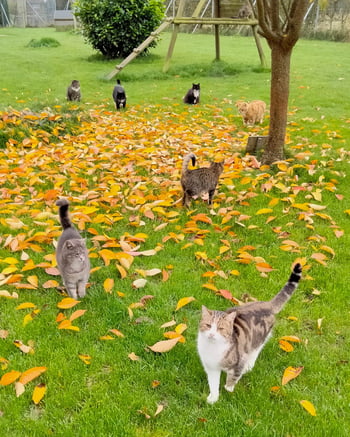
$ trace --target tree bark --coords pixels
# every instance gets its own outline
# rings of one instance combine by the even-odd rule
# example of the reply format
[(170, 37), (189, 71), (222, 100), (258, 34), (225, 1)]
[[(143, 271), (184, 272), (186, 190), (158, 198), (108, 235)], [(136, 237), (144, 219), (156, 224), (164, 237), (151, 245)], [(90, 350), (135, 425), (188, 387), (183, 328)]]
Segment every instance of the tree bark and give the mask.
[(271, 54), (271, 77), (270, 100), (270, 115), (269, 140), (262, 157), (262, 163), (267, 164), (284, 159), (284, 148), (286, 132), (289, 93), (290, 77), (290, 64), (292, 49), (283, 50), (279, 43), (270, 42)]

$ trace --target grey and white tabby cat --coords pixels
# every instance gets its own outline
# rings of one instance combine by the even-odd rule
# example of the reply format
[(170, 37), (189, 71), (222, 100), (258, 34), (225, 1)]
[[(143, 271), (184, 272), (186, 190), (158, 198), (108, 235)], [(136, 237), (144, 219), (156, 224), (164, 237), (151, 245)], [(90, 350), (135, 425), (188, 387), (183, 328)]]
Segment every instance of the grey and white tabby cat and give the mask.
[(200, 101), (200, 83), (197, 84), (193, 83), (191, 88), (188, 91), (185, 96), (183, 100), (185, 104), (198, 104)]
[(210, 167), (205, 167), (192, 170), (188, 170), (188, 165), (191, 159), (193, 167), (196, 162), (196, 157), (194, 153), (189, 153), (184, 158), (182, 168), (181, 184), (183, 191), (183, 198), (182, 202), (184, 206), (188, 206), (191, 198), (196, 198), (208, 193), (208, 204), (211, 205), (214, 193), (220, 176), (223, 171), (224, 166), (224, 162), (211, 162)]
[(301, 276), (302, 269), (300, 264), (296, 264), (286, 284), (272, 300), (265, 302), (256, 302), (250, 303), (223, 311), (210, 310), (203, 306), (198, 336), (197, 345), (199, 355), (207, 376), (210, 392), (206, 402), (214, 404), (219, 398), (220, 375), (223, 370), (227, 374), (225, 388), (228, 392), (232, 392), (236, 384), (243, 374), (252, 369), (260, 352), (272, 333), (272, 329), (275, 322), (275, 316), (283, 307), (297, 287)]
[(67, 89), (67, 100), (70, 101), (79, 101), (81, 100), (81, 96), (80, 83), (78, 80), (73, 80)]
[(86, 293), (86, 285), (88, 281), (90, 272), (90, 265), (87, 248), (84, 240), (69, 219), (68, 212), (69, 203), (67, 199), (59, 199), (56, 203), (59, 208), (59, 215), (61, 224), (63, 228), (63, 232), (59, 238), (56, 251), (56, 259), (60, 273), (69, 296), (75, 299), (84, 297)]

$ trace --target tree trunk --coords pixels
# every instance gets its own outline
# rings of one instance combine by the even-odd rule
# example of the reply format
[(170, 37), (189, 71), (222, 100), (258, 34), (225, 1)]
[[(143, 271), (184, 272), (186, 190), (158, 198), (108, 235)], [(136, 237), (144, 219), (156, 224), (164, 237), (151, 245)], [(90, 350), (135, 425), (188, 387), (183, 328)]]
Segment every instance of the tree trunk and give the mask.
[(287, 49), (283, 48), (279, 43), (269, 41), (271, 52), (271, 78), (270, 101), (270, 116), (269, 141), (262, 157), (262, 164), (270, 164), (276, 161), (284, 159), (284, 147), (286, 132), (289, 93), (290, 71), (290, 63), (292, 51), (292, 47)]

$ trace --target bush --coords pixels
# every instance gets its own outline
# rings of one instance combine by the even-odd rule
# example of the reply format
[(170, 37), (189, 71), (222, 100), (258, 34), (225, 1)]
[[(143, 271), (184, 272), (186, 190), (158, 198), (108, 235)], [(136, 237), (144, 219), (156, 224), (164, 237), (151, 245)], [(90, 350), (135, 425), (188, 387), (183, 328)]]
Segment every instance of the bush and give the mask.
[[(79, 0), (75, 2), (75, 14), (80, 20), (84, 37), (95, 49), (99, 51), (105, 56), (109, 58), (126, 57), (150, 35), (159, 25), (164, 17), (164, 2), (161, 0)], [(153, 47), (157, 44), (154, 40), (148, 47)], [(143, 53), (147, 53), (147, 47)]]

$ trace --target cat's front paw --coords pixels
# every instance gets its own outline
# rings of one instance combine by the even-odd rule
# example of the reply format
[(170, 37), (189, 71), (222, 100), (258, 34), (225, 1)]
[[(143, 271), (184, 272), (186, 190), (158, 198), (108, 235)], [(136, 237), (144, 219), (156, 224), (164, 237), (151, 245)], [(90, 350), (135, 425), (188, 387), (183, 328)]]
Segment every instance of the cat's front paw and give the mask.
[(234, 385), (230, 386), (226, 385), (223, 387), (229, 392), (233, 392), (234, 390), (235, 385), (234, 387)]
[(211, 392), (207, 398), (207, 402), (210, 404), (214, 404), (217, 401), (219, 397), (218, 395), (213, 395)]

